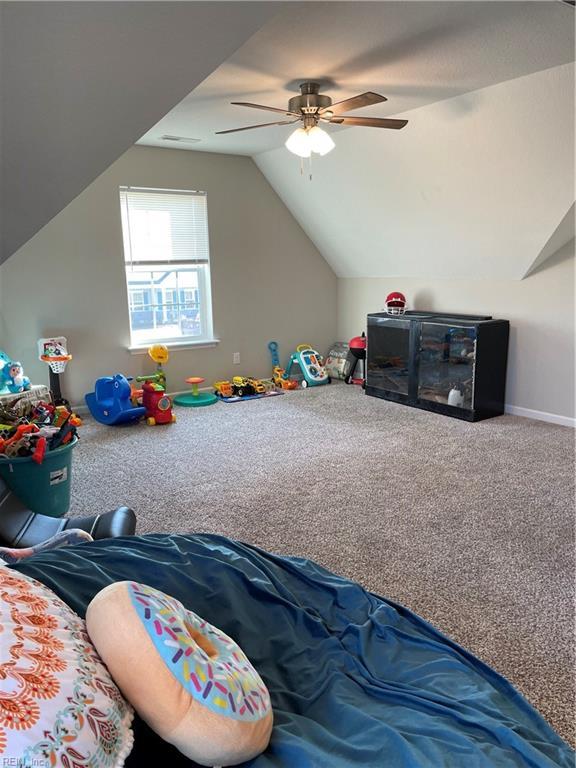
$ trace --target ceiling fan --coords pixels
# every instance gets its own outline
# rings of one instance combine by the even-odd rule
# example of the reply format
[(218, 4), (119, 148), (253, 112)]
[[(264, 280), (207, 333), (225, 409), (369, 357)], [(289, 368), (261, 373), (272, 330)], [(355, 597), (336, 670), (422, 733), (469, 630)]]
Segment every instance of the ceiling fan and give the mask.
[(401, 129), (407, 124), (407, 120), (344, 115), (342, 113), (388, 101), (385, 97), (370, 91), (333, 104), (330, 97), (319, 93), (320, 84), (315, 82), (305, 82), (300, 85), (300, 95), (292, 97), (288, 103), (288, 108), (284, 109), (245, 102), (231, 102), (235, 105), (279, 113), (291, 119), (215, 132), (219, 135), (278, 125), (287, 125), (301, 122), (303, 126), (296, 129), (287, 140), (285, 146), (292, 152), (301, 157), (310, 157), (312, 152), (324, 155), (336, 146), (329, 134), (319, 127), (319, 123), (397, 129)]

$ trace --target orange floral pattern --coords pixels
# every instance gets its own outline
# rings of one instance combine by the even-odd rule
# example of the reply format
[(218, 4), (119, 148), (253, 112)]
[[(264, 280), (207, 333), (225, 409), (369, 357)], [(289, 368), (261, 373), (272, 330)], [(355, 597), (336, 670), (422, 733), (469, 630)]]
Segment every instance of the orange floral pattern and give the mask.
[(101, 768), (121, 768), (132, 746), (132, 733), (130, 728), (133, 712), (112, 680), (86, 634), (84, 622), (49, 589), (35, 580), (4, 567), (0, 567), (0, 720), (0, 759), (13, 759), (31, 765), (43, 758), (47, 766), (59, 766)]
[(23, 730), (30, 728), (37, 722), (40, 716), (40, 710), (34, 699), (21, 696), (14, 700), (4, 698), (0, 698), (0, 724), (12, 729)]

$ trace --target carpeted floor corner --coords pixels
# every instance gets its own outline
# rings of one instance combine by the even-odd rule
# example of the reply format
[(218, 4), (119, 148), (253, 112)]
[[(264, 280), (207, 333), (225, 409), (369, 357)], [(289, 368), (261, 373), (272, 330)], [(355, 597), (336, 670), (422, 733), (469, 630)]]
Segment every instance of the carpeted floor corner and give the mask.
[(366, 397), (359, 388), (335, 384), (265, 399), (193, 409), (176, 409), (178, 423), (166, 426), (105, 427), (87, 419), (74, 457), (72, 514), (89, 514), (126, 503), (138, 512), (138, 533), (207, 531), (224, 534), (279, 553), (306, 556), (378, 593), (408, 606), (505, 675), (533, 703), (564, 738), (574, 744), (574, 432), (569, 428), (508, 416), (472, 424)]

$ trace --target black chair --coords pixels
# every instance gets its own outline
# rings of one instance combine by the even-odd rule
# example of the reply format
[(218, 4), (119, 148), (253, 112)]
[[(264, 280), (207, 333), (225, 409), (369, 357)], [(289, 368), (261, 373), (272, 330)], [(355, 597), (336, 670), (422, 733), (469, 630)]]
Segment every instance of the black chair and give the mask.
[(95, 539), (114, 538), (120, 536), (129, 536), (135, 534), (136, 524), (136, 515), (130, 508), (123, 506), (103, 514), (86, 517), (68, 517), (56, 518), (31, 512), (7, 487), (0, 479), (0, 546), (19, 548), (34, 546), (48, 539), (67, 528), (78, 528), (88, 532)]

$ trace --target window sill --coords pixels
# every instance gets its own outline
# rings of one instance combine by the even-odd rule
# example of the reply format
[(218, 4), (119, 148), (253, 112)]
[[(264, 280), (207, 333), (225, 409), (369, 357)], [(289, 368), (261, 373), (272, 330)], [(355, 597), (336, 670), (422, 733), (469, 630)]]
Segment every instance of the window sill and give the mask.
[(134, 346), (130, 346), (126, 349), (133, 355), (147, 354), (149, 348), (154, 344), (162, 344), (172, 351), (193, 349), (210, 348), (214, 348), (220, 343), (220, 339), (203, 339), (205, 340), (193, 341), (193, 340), (166, 342), (160, 340), (149, 343), (145, 345)]

